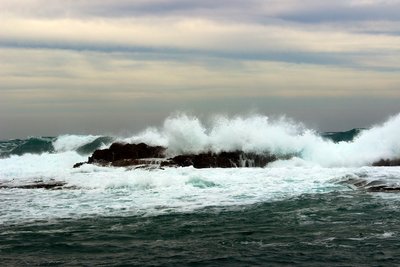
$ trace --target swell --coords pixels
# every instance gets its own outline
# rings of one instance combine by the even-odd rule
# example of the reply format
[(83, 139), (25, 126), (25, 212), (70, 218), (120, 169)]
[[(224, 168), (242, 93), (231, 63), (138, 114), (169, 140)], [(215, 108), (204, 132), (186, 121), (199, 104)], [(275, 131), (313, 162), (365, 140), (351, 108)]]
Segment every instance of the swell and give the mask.
[(47, 152), (49, 153), (54, 152), (54, 148), (52, 143), (55, 138), (53, 137), (32, 137), (25, 140), (18, 139), (7, 141), (2, 142), (3, 146), (1, 148), (1, 154), (3, 157), (13, 155), (21, 155), (29, 153), (32, 154), (39, 154)]
[(58, 153), (61, 152), (74, 151), (81, 155), (87, 155), (93, 153), (95, 150), (107, 145), (111, 144), (114, 138), (106, 136), (91, 136), (64, 135), (57, 137), (31, 137), (25, 140), (17, 139), (6, 141), (0, 141), (0, 158), (8, 157), (14, 155), (20, 156), (26, 154)]

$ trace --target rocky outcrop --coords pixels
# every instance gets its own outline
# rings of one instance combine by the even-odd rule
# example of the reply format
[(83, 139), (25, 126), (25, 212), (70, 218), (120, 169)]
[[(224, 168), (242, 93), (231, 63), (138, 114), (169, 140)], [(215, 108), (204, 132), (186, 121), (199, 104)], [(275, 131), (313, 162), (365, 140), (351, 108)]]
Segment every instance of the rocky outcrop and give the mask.
[(131, 144), (113, 143), (110, 148), (101, 150), (96, 150), (88, 160), (88, 163), (95, 163), (100, 161), (107, 162), (114, 162), (124, 160), (134, 160), (150, 158), (164, 158), (165, 148), (160, 146), (150, 146), (144, 143), (135, 144)]
[(223, 168), (246, 167), (265, 167), (268, 163), (276, 160), (277, 158), (272, 155), (261, 155), (250, 153), (244, 153), (240, 151), (234, 152), (208, 153), (204, 153), (193, 155), (180, 155), (175, 157), (171, 159), (173, 163), (179, 166), (192, 166), (196, 168)]
[(241, 151), (213, 153), (211, 152), (195, 154), (188, 154), (180, 155), (166, 159), (165, 154), (166, 148), (159, 146), (150, 146), (144, 143), (136, 144), (128, 144), (114, 143), (107, 149), (97, 150), (89, 157), (87, 162), (75, 163), (74, 168), (80, 167), (84, 164), (94, 164), (102, 166), (128, 167), (135, 166), (149, 166), (170, 167), (179, 167), (192, 166), (196, 168), (217, 168), (252, 167), (264, 167), (270, 162), (274, 161), (278, 158), (272, 155), (266, 154), (245, 153)]
[(87, 162), (76, 163), (73, 167), (77, 168), (85, 164), (94, 164), (102, 166), (110, 166), (123, 167), (140, 165), (147, 164), (151, 164), (152, 162), (159, 161), (165, 158), (164, 154), (166, 149), (160, 146), (150, 146), (144, 143), (134, 144), (130, 144), (114, 143), (107, 149), (95, 150), (93, 154), (89, 157)]

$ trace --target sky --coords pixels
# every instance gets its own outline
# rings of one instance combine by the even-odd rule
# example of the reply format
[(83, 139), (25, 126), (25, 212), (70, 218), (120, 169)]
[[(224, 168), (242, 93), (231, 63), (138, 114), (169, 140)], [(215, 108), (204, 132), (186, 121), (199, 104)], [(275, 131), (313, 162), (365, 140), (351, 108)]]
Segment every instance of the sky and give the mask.
[(400, 0), (339, 0), (333, 1), (297, 0), (204, 0), (200, 1), (176, 0), (0, 0), (0, 139), (19, 138), (30, 136), (69, 134), (127, 134), (137, 132), (150, 125), (157, 126), (170, 114), (179, 111), (206, 118), (214, 114), (241, 115), (256, 113), (274, 117), (284, 115), (320, 131), (338, 131), (370, 126), (400, 112)]

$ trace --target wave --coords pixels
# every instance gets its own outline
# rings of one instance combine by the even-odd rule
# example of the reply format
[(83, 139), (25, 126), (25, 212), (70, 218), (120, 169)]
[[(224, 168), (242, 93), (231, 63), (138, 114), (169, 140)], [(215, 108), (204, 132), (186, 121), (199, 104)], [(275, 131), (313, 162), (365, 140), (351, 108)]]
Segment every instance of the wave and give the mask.
[(25, 140), (17, 139), (6, 141), (0, 141), (0, 157), (9, 157), (13, 155), (21, 156), (25, 154), (60, 153), (70, 151), (74, 151), (82, 155), (88, 155), (100, 148), (105, 147), (113, 142), (115, 138), (106, 136), (80, 135), (62, 135), (58, 137), (31, 137)]
[(112, 143), (114, 139), (113, 137), (104, 136), (84, 135), (62, 135), (55, 140), (53, 144), (57, 152), (75, 151), (80, 154), (84, 155), (89, 154), (100, 148), (104, 146), (104, 147)]
[(176, 114), (167, 118), (161, 127), (150, 127), (139, 133), (128, 137), (116, 137), (89, 135), (63, 135), (56, 137), (34, 137), (24, 140), (0, 141), (0, 154), (7, 157), (14, 155), (52, 153), (60, 153), (72, 151), (82, 155), (88, 155), (97, 149), (107, 147), (113, 142), (137, 143), (142, 142), (152, 145), (158, 145), (167, 147), (167, 156), (208, 152), (223, 152), (242, 151), (246, 153), (262, 154), (267, 153), (279, 156), (292, 156), (291, 160), (275, 163), (276, 166), (294, 166), (315, 164), (324, 167), (354, 167), (368, 165), (381, 159), (391, 159), (400, 158), (400, 114), (392, 117), (382, 124), (373, 126), (368, 129), (355, 129), (346, 132), (328, 133), (320, 133), (290, 119), (283, 117), (275, 119), (260, 115), (228, 117), (224, 116), (216, 116), (205, 122), (196, 117), (183, 114)]
[(327, 133), (322, 135), (315, 131), (284, 117), (273, 120), (266, 116), (256, 115), (245, 117), (238, 116), (233, 118), (221, 116), (214, 117), (207, 125), (201, 122), (198, 118), (184, 114), (178, 114), (167, 118), (161, 128), (149, 128), (137, 135), (124, 139), (125, 142), (143, 142), (153, 145), (165, 146), (169, 155), (200, 153), (208, 151), (217, 152), (225, 151), (229, 152), (238, 150), (249, 153), (269, 153), (282, 156), (289, 155), (297, 157), (296, 161), (291, 160), (286, 163), (296, 162), (297, 165), (300, 161), (309, 162), (326, 167), (347, 167), (368, 165), (382, 158), (391, 159), (400, 157), (400, 114), (391, 118), (382, 124), (373, 126), (368, 130), (357, 129), (347, 132), (337, 134)]
[(32, 137), (25, 140), (18, 139), (5, 142), (5, 141), (2, 142), (3, 146), (1, 146), (1, 152), (0, 150), (2, 156), (15, 155), (22, 155), (27, 153), (34, 154), (39, 154), (47, 152), (54, 152), (54, 148), (52, 143), (55, 138), (53, 137)]

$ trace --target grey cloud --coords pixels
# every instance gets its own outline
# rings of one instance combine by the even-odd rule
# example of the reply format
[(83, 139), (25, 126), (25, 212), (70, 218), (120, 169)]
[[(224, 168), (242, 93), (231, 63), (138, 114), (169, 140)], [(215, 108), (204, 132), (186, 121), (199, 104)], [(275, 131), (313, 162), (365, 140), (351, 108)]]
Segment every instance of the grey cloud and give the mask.
[[(298, 120), (319, 125), (324, 130), (346, 130), (353, 127), (367, 127), (373, 122), (382, 121), (389, 114), (398, 112), (400, 62), (398, 58), (400, 39), (393, 37), (400, 32), (400, 3), (385, 4), (377, 2), (367, 5), (361, 4), (350, 6), (350, 0), (325, 1), (309, 0), (300, 1), (286, 0), (213, 1), (155, 0), (118, 1), (106, 0), (28, 0), (24, 1), (2, 0), (0, 14), (2, 21), (0, 35), (1, 71), (0, 125), (7, 128), (0, 138), (28, 135), (53, 135), (75, 131), (101, 134), (121, 130), (139, 131), (147, 125), (161, 123), (165, 115), (178, 109), (209, 114), (217, 112), (244, 113), (254, 109), (266, 114), (286, 114)], [(186, 19), (199, 18), (203, 23), (173, 28), (170, 24), (176, 17)], [(141, 23), (143, 27), (142, 36), (134, 28)], [(72, 24), (80, 34), (73, 30), (62, 32), (63, 28), (73, 29)], [(265, 30), (266, 26), (273, 26), (277, 29)], [(7, 15), (13, 18), (7, 26)], [(131, 67), (142, 63), (144, 67)], [(369, 34), (352, 34), (364, 31)], [(32, 30), (36, 20), (36, 32)], [(163, 38), (152, 38), (159, 35)]]
[(41, 0), (22, 3), (8, 0), (4, 0), (7, 1), (3, 5), (3, 12), (42, 17), (61, 17), (59, 16), (76, 17), (96, 16), (105, 17), (144, 16), (175, 15), (217, 15), (228, 14), (233, 11), (240, 11), (243, 13), (247, 13), (252, 10), (257, 10), (257, 7), (263, 2), (258, 0), (239, 1), (241, 0), (219, 1), (206, 0), (200, 1), (172, 0), (166, 1), (159, 0), (137, 1), (130, 1), (126, 0), (114, 1), (107, 0), (97, 1), (93, 0), (85, 1), (78, 0), (72, 1), (57, 1)]
[[(302, 52), (298, 51), (290, 52), (259, 53), (250, 51), (246, 53), (236, 52), (210, 51), (191, 49), (180, 49), (156, 47), (111, 45), (67, 43), (60, 44), (44, 42), (32, 42), (26, 43), (16, 42), (12, 40), (0, 40), (0, 48), (43, 49), (69, 50), (74, 51), (89, 51), (105, 53), (124, 53), (126, 57), (130, 57), (134, 59), (151, 61), (152, 60), (175, 60), (181, 62), (189, 62), (195, 59), (199, 60), (204, 59), (210, 60), (211, 58), (218, 59), (218, 58), (226, 60), (269, 61), (302, 64), (308, 64), (328, 66), (349, 67), (362, 70), (387, 71), (400, 71), (400, 66), (396, 67), (392, 66), (366, 66), (361, 63), (356, 61), (355, 59), (366, 56), (362, 53), (332, 53)], [(216, 64), (211, 59), (212, 64)], [(378, 56), (375, 53), (375, 58)]]
[(249, 23), (258, 23), (263, 24), (292, 22), (293, 23), (309, 23), (313, 24), (333, 22), (378, 21), (400, 21), (400, 2), (383, 3), (379, 2), (373, 2), (367, 5), (363, 4), (355, 4), (347, 0), (341, 0), (324, 2), (313, 0), (298, 1), (294, 0), (283, 1), (265, 0), (249, 0), (245, 1), (235, 0), (208, 0), (198, 1), (176, 0), (159, 0), (135, 1), (123, 0), (117, 1), (105, 0), (99, 1), (91, 0), (87, 1), (79, 0), (72, 1), (42, 0), (22, 2), (8, 0), (4, 0), (3, 7), (3, 13), (9, 13), (24, 16), (55, 18), (65, 17), (86, 18), (95, 17), (99, 18), (146, 17), (166, 17), (170, 16), (185, 17), (199, 17), (214, 20), (220, 20), (243, 21)]
[(279, 15), (280, 19), (287, 20), (298, 22), (312, 23), (344, 21), (349, 21), (347, 22), (356, 21), (400, 21), (400, 4), (392, 4), (394, 5), (378, 6), (368, 6), (354, 7), (341, 5), (335, 6), (329, 6), (324, 8), (316, 9), (311, 8), (311, 9), (295, 12), (291, 12), (284, 14)]

